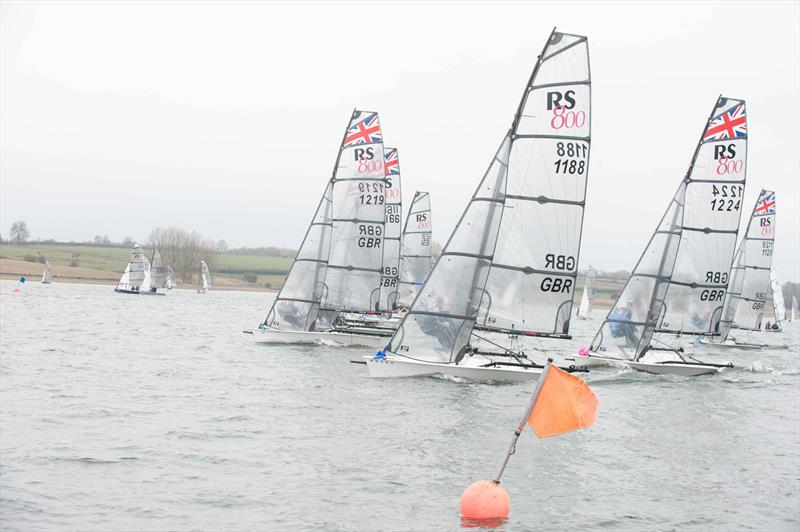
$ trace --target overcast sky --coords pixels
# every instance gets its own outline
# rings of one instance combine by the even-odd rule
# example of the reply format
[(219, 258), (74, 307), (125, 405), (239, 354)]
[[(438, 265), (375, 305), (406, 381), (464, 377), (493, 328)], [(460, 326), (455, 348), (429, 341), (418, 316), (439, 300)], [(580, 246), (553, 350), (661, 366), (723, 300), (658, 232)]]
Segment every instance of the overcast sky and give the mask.
[(298, 246), (334, 164), (342, 133), (353, 107), (379, 111), (386, 144), (399, 148), (406, 203), (417, 189), (432, 193), (435, 239), (445, 242), (509, 125), (530, 72), (551, 28), (589, 36), (592, 73), (592, 151), (580, 267), (631, 270), (682, 178), (717, 94), (747, 99), (750, 142), (745, 213), (749, 213), (761, 187), (775, 189), (778, 203), (775, 261), (782, 278), (800, 280), (798, 260), (800, 233), (800, 11), (797, 3), (710, 3), (398, 4), (133, 3), (3, 2), (0, 15), (0, 231), (6, 236), (13, 220), (27, 220), (34, 237), (84, 241), (98, 234), (144, 240), (155, 225), (176, 225), (237, 246)]

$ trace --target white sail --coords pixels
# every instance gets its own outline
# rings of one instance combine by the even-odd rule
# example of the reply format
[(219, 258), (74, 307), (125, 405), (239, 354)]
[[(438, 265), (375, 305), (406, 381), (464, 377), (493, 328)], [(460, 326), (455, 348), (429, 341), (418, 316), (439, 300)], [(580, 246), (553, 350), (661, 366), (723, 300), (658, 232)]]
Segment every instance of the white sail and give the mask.
[(50, 265), (48, 260), (45, 260), (44, 264), (44, 268), (43, 272), (42, 281), (43, 284), (47, 284), (52, 283), (53, 278), (52, 273), (50, 269)]
[(174, 272), (172, 266), (167, 266), (166, 284), (166, 288), (169, 289), (173, 289), (176, 285), (175, 277)]
[(724, 303), (723, 316), (719, 326), (720, 340), (726, 339), (731, 329), (760, 330), (769, 287), (776, 222), (776, 205), (774, 192), (762, 190), (755, 204), (744, 235), (731, 268), (731, 281)]
[(741, 202), (745, 184), (747, 139), (744, 101), (719, 97), (696, 148), (690, 167), (626, 284), (592, 342), (591, 350), (637, 361), (649, 348), (655, 331), (689, 332), (700, 334), (713, 334), (719, 322), (723, 298), (728, 285), (728, 274), (738, 231)]
[(402, 228), (401, 222), (402, 200), (400, 170), (398, 152), (396, 148), (384, 148), (385, 188), (385, 211), (386, 215), (383, 242), (383, 259), (380, 286), (379, 305), (376, 311), (392, 311), (396, 306), (398, 295), (398, 281), (400, 261)]
[(774, 323), (780, 327), (786, 318), (785, 309), (785, 303), (780, 282), (777, 273), (773, 269), (770, 274), (770, 287), (772, 292), (772, 296), (774, 309)]
[(399, 278), (398, 298), (397, 305), (404, 308), (409, 307), (430, 273), (433, 263), (431, 251), (432, 219), (430, 197), (429, 193), (416, 191), (405, 221), (403, 232)]
[(594, 292), (594, 284), (596, 276), (596, 272), (590, 266), (586, 273), (585, 284), (582, 292), (581, 299), (577, 315), (580, 317), (587, 317), (591, 312), (593, 306)]
[(134, 244), (131, 254), (129, 262), (117, 286), (117, 290), (129, 290), (136, 291), (140, 290), (145, 279), (146, 272), (145, 269), (145, 258), (141, 248), (138, 244)]
[(556, 336), (568, 333), (583, 216), (590, 138), (590, 76), (587, 38), (581, 36), (559, 33), (554, 30), (536, 64), (512, 124), (441, 255), (386, 349), (391, 353), (428, 362), (458, 363), (468, 350), (473, 328)]
[(166, 280), (165, 271), (162, 258), (160, 252), (156, 249), (154, 249), (151, 264), (151, 287), (158, 289), (164, 289), (166, 286)]
[(798, 308), (798, 302), (797, 298), (793, 295), (792, 298), (791, 317), (791, 321), (795, 321), (796, 317), (796, 311)]
[(141, 292), (155, 292), (156, 290), (152, 284), (152, 277), (151, 279), (152, 270), (150, 261), (145, 257), (143, 255), (144, 273), (144, 279), (138, 289)]
[(324, 282), (330, 248), (332, 224), (331, 218), (332, 210), (331, 198), (332, 182), (326, 188), (288, 274), (264, 322), (266, 326), (287, 330), (308, 331), (312, 329), (317, 318), (317, 313), (324, 289)]
[(382, 136), (378, 113), (355, 110), (341, 147), (332, 183), (332, 243), (325, 276), (326, 290), (322, 305), (326, 310), (364, 312), (371, 311), (378, 304), (383, 258), (383, 245), (385, 213), (385, 177)]
[(207, 291), (211, 283), (210, 272), (206, 262), (201, 260), (201, 274), (202, 290)]

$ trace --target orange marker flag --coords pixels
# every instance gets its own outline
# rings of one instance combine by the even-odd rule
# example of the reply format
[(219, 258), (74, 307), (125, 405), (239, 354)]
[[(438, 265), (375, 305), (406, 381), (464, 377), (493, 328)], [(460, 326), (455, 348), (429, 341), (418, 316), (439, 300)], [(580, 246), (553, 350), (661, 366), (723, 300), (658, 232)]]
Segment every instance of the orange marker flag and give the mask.
[(599, 401), (597, 397), (584, 380), (561, 369), (554, 365), (549, 365), (542, 377), (543, 381), (527, 421), (539, 438), (547, 438), (590, 426), (595, 422)]

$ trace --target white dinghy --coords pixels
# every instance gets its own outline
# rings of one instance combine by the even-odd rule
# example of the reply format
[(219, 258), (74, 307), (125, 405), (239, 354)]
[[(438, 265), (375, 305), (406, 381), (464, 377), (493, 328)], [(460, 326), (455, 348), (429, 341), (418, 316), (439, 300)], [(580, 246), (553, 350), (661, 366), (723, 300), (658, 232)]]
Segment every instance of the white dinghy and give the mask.
[(378, 113), (354, 110), (342, 140), (333, 173), (285, 281), (264, 322), (254, 331), (244, 331), (253, 334), (258, 343), (327, 343), (384, 347), (392, 331), (364, 331), (345, 325), (334, 327), (341, 314), (363, 314), (371, 311), (378, 302), (382, 274), (384, 225), (386, 214), (384, 151)]
[(768, 344), (748, 342), (732, 337), (731, 330), (756, 331), (761, 330), (770, 279), (776, 222), (775, 195), (772, 191), (762, 190), (754, 207), (745, 232), (732, 264), (730, 283), (724, 301), (722, 318), (719, 327), (720, 336), (700, 342), (725, 348), (760, 349)]
[(166, 289), (169, 290), (174, 289), (176, 285), (174, 270), (172, 266), (167, 266), (166, 273)]
[[(529, 361), (517, 343), (521, 336), (567, 338), (572, 308), (585, 199), (590, 143), (590, 76), (587, 38), (553, 31), (534, 68), (516, 112), (514, 120), (443, 251), (385, 350), (365, 361), (371, 377), (392, 377), (439, 374), (488, 381), (537, 379), (544, 366)], [(505, 345), (491, 339), (487, 335), (508, 339)]]
[(52, 273), (50, 269), (50, 265), (48, 260), (45, 260), (42, 278), (42, 284), (51, 284), (53, 281), (53, 277)]
[(693, 376), (716, 372), (732, 365), (702, 362), (687, 355), (658, 338), (657, 334), (712, 336), (717, 334), (738, 232), (742, 198), (745, 188), (747, 139), (745, 101), (719, 97), (706, 124), (687, 172), (625, 286), (593, 340), (588, 356), (575, 357), (591, 365), (600, 364), (621, 365), (651, 373)]

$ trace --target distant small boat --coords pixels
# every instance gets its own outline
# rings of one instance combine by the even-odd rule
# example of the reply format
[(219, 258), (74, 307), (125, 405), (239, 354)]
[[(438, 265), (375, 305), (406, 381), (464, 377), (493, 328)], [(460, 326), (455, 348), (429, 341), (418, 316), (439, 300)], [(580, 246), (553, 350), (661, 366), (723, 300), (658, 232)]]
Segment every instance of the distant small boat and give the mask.
[(175, 288), (176, 285), (174, 273), (172, 266), (167, 266), (167, 268), (166, 289), (170, 290), (174, 288)]
[(197, 288), (197, 293), (206, 293), (208, 290), (211, 282), (209, 269), (207, 265), (204, 261), (201, 261), (201, 280), (202, 284), (201, 288)]
[(43, 274), (41, 283), (45, 284), (49, 284), (53, 282), (53, 278), (52, 273), (50, 269), (49, 261), (45, 259)]
[(157, 292), (158, 287), (151, 284), (151, 266), (150, 261), (144, 256), (141, 247), (135, 243), (131, 253), (131, 257), (114, 292), (120, 293), (140, 295), (166, 295), (162, 292)]

